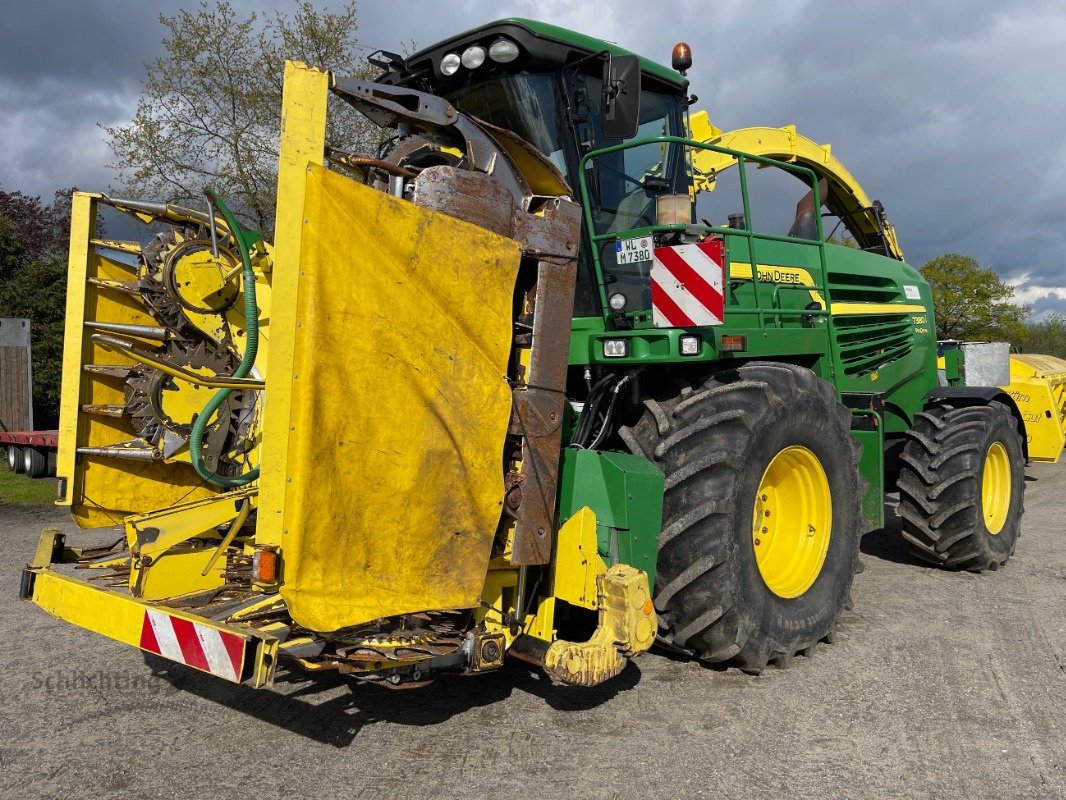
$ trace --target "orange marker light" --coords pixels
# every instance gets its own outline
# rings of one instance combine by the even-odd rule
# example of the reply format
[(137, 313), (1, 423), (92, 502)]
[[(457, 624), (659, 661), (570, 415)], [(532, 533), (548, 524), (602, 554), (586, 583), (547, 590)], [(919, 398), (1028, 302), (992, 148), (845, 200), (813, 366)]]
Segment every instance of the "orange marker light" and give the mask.
[(681, 74), (685, 75), (687, 70), (692, 66), (692, 54), (690, 46), (684, 42), (679, 42), (674, 47), (672, 53), (672, 67)]
[(261, 583), (276, 583), (278, 575), (277, 569), (278, 563), (278, 557), (277, 553), (271, 550), (261, 549), (257, 549), (253, 556), (252, 573), (255, 581)]
[(746, 350), (746, 336), (740, 335), (723, 335), (721, 339), (721, 350), (727, 352), (737, 352)]

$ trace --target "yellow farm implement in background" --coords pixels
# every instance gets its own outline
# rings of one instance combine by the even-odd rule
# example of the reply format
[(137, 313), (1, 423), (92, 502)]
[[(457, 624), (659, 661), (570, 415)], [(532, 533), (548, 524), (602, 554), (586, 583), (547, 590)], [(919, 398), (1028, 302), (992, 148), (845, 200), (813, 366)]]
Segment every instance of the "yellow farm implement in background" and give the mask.
[(1066, 360), (1052, 356), (1032, 354), (1012, 354), (1010, 358), (1010, 371), (1011, 383), (1005, 388), (1016, 403), (1024, 418), (1030, 459), (1037, 462), (1058, 463), (1066, 443)]

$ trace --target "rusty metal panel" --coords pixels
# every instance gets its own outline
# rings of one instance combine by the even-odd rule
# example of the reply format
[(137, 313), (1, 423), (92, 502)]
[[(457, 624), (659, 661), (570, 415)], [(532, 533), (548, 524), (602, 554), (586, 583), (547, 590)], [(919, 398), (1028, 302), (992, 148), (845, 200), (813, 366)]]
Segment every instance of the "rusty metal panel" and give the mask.
[[(561, 424), (565, 399), (569, 339), (576, 281), (576, 259), (570, 254), (575, 252), (580, 222), (577, 206), (566, 201), (554, 201), (548, 218), (528, 218), (524, 222), (537, 237), (538, 250), (551, 255), (541, 255), (536, 262), (536, 283), (533, 301), (528, 374), (523, 385), (516, 386), (512, 430), (523, 437), (520, 473), (521, 503), (514, 511), (516, 522), (512, 554), (512, 562), (521, 565), (545, 564), (550, 560), (554, 527), (561, 445)], [(527, 244), (527, 252), (534, 252)]]

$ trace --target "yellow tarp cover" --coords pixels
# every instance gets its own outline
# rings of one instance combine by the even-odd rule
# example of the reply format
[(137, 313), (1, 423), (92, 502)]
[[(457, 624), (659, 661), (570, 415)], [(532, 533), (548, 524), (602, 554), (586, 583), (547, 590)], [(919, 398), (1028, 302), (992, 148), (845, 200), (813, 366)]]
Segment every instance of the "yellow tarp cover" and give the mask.
[(511, 392), (505, 378), (512, 335), (512, 295), (520, 258), (518, 243), (368, 188), (314, 164), (308, 170), (297, 307), (291, 388), (278, 385), (287, 376), (270, 375), (265, 403), (288, 402), (290, 424), (283, 518), (283, 596), (296, 623), (318, 631), (330, 631), (391, 615), (427, 610), (475, 607), (482, 589), (503, 499), (502, 454), (511, 409)]

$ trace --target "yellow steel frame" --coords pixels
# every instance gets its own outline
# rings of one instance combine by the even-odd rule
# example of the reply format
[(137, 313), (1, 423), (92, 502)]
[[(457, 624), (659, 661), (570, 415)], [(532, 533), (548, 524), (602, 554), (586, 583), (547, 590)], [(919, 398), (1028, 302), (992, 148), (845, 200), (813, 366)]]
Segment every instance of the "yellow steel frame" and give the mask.
[[(323, 165), (328, 94), (332, 78), (330, 73), (295, 62), (286, 62), (284, 79), (272, 289), (274, 295), (286, 300), (271, 307), (272, 327), (276, 330), (295, 329), (300, 285), (300, 262), (305, 221), (302, 216), (305, 201), (307, 174), (312, 165)], [(263, 415), (263, 450), (271, 456), (261, 465), (261, 483), (282, 487), (288, 479), (289, 417), (291, 386), (289, 380), (277, 380), (270, 385), (271, 401), (265, 404)], [(286, 492), (265, 493), (261, 499), (256, 534), (257, 543), (264, 546), (281, 547)], [(273, 344), (268, 355), (267, 375), (292, 376), (295, 353), (294, 340), (290, 338), (287, 342)]]
[(255, 688), (272, 685), (279, 646), (279, 640), (249, 627), (223, 624), (189, 612), (140, 600), (125, 593), (65, 575), (52, 568), (49, 563), (57, 531), (44, 531), (34, 563), (26, 570), (33, 574), (32, 601), (46, 611), (61, 619), (130, 646), (139, 648), (146, 610), (153, 609), (165, 614), (238, 636), (246, 642), (241, 674), (247, 671), (248, 658), (253, 660), (247, 683)]

